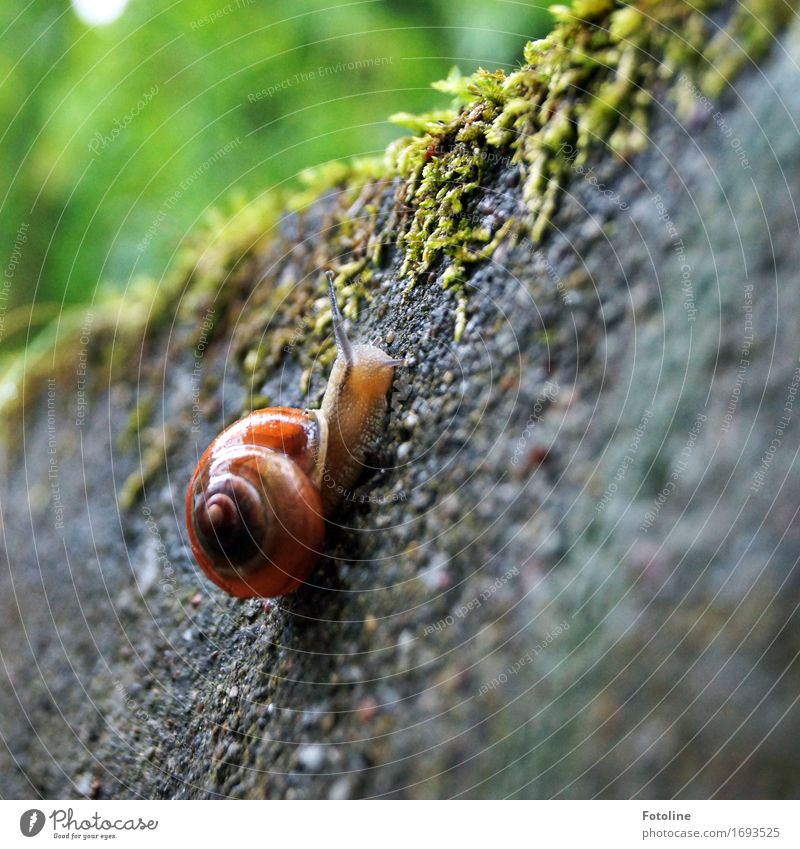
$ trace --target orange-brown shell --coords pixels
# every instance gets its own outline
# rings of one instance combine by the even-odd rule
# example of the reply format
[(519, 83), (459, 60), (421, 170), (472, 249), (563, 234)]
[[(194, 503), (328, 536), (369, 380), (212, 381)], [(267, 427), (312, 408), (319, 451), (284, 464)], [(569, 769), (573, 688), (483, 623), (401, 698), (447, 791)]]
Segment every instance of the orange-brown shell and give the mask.
[[(255, 411), (223, 431), (205, 451), (191, 479), (187, 493), (186, 518), (191, 546), (198, 563), (209, 578), (230, 594), (240, 597), (272, 597), (293, 591), (308, 577), (317, 562), (324, 539), (324, 519), (322, 502), (315, 476), (320, 448), (320, 426), (314, 413), (290, 408), (277, 407)], [(263, 501), (264, 516), (269, 528), (269, 540), (254, 540), (252, 533), (245, 541), (253, 553), (238, 564), (201, 531), (197, 517), (205, 505), (206, 493), (227, 479), (234, 478)]]

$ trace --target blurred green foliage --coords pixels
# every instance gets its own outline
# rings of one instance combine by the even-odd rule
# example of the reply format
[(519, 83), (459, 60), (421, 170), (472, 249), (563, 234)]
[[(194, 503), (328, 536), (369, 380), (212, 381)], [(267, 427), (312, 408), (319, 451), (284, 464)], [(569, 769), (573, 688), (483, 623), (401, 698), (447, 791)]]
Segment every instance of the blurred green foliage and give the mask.
[(2, 254), (10, 282), (5, 288), (5, 345), (22, 345), (34, 326), (67, 304), (92, 301), (102, 285), (124, 286), (141, 272), (160, 278), (177, 247), (210, 206), (222, 204), (234, 188), (253, 197), (274, 186), (291, 184), (302, 169), (334, 159), (379, 152), (403, 131), (385, 120), (392, 112), (425, 110), (447, 104), (447, 98), (429, 88), (455, 65), (467, 74), (479, 66), (514, 68), (526, 41), (546, 33), (551, 23), (543, 4), (490, 0), (367, 0), (356, 2), (308, 0), (290, 4), (260, 0), (132, 0), (120, 18), (110, 25), (90, 27), (78, 19), (68, 0), (6, 0), (0, 7), (0, 97), (2, 168), (0, 172)]

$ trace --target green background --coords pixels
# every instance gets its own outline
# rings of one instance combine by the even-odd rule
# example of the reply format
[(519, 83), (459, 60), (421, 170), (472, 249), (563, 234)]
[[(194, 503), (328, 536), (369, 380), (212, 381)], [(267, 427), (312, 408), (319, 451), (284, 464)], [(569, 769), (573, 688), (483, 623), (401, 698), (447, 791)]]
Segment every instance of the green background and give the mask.
[[(104, 286), (124, 286), (139, 274), (163, 275), (177, 246), (213, 206), (227, 208), (234, 194), (251, 198), (272, 187), (296, 184), (298, 172), (326, 161), (381, 152), (389, 141), (406, 132), (386, 120), (391, 113), (448, 106), (447, 98), (429, 87), (456, 65), (467, 74), (479, 66), (514, 68), (527, 40), (547, 32), (551, 17), (541, 4), (468, 0), (388, 0), (331, 4), (317, 0), (292, 4), (254, 0), (188, 0), (172, 3), (132, 0), (117, 22), (93, 28), (80, 21), (67, 0), (43, 3), (4, 2), (0, 8), (0, 102), (3, 167), (0, 171), (2, 253), (7, 268), (17, 242), (16, 266), (7, 299), (4, 347), (18, 347), (65, 305), (93, 301)], [(24, 245), (16, 236), (27, 223)], [(233, 141), (228, 153), (214, 156)], [(361, 60), (363, 68), (346, 67)]]

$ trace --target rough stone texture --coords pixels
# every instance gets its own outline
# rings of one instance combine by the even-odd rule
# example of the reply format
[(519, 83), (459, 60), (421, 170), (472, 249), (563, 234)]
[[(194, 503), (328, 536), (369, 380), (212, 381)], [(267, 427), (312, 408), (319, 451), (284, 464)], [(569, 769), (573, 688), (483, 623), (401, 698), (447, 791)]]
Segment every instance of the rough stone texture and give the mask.
[[(241, 300), (229, 300), (201, 368), (221, 382), (191, 434), (195, 327), (178, 326), (151, 339), (121, 378), (92, 398), (84, 427), (75, 428), (75, 373), (56, 378), (51, 418), (46, 393), (30, 406), (2, 482), (3, 557), (0, 630), (4, 683), (0, 693), (0, 791), (4, 797), (588, 797), (796, 796), (800, 788), (791, 745), (800, 732), (797, 613), (800, 483), (797, 473), (800, 407), (783, 412), (797, 387), (800, 328), (800, 247), (795, 192), (800, 183), (798, 33), (795, 27), (759, 67), (750, 67), (710, 113), (699, 104), (689, 123), (676, 120), (668, 93), (659, 97), (648, 150), (624, 164), (598, 152), (591, 164), (606, 193), (576, 172), (544, 244), (505, 244), (471, 276), (466, 332), (454, 343), (455, 297), (432, 278), (403, 296), (389, 252), (377, 297), (350, 326), (356, 339), (391, 338), (390, 351), (414, 356), (396, 380), (390, 424), (375, 467), (342, 510), (313, 583), (271, 605), (228, 598), (204, 581), (189, 555), (182, 515), (184, 489), (199, 451), (247, 403), (248, 384), (230, 351), (234, 327), (273, 279), (274, 260), (309, 271), (309, 245), (324, 244), (327, 199), (284, 223), (284, 239), (255, 264)], [(324, 369), (314, 371), (310, 402), (301, 394), (298, 358), (288, 354), (262, 390), (276, 403), (304, 406), (322, 395)], [(500, 166), (475, 213), (503, 219), (522, 210), (516, 171)], [(117, 495), (153, 444), (167, 446), (140, 503), (118, 510)], [(149, 392), (158, 400), (147, 429), (126, 436), (130, 411)], [(53, 442), (64, 529), (54, 529), (49, 447)], [(773, 457), (769, 451), (784, 414), (789, 417)], [(743, 168), (731, 138), (739, 139), (751, 169)], [(733, 136), (713, 117), (718, 107)]]

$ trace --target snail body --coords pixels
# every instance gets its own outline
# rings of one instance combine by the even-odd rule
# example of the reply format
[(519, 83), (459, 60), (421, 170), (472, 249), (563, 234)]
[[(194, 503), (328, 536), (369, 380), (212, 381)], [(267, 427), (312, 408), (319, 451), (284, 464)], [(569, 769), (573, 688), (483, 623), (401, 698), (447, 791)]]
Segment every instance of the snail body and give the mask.
[(272, 597), (292, 592), (305, 581), (318, 561), (325, 536), (325, 523), (363, 470), (365, 458), (383, 431), (394, 368), (401, 363), (373, 345), (352, 345), (347, 338), (333, 288), (333, 274), (327, 273), (338, 352), (319, 411), (277, 407), (254, 411), (225, 429), (205, 450), (189, 482), (186, 505), (186, 520), (192, 551), (204, 573), (220, 587), (236, 597)]

